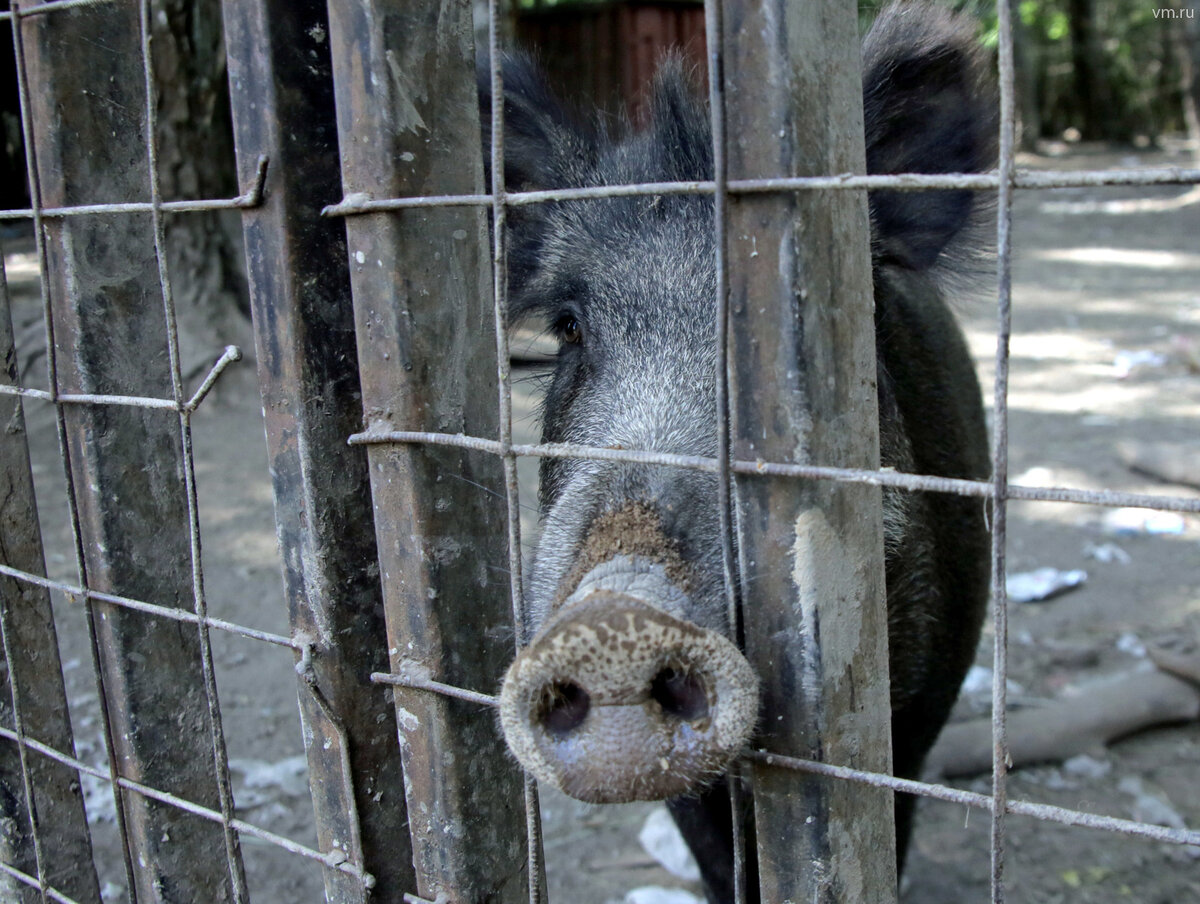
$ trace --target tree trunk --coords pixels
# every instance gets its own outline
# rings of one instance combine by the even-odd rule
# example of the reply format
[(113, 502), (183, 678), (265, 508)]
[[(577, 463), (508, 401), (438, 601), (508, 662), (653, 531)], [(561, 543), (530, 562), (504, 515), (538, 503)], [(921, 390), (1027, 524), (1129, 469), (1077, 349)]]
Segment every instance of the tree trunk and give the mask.
[(1184, 119), (1193, 156), (1200, 162), (1200, 12), (1200, 0), (1183, 0), (1181, 5), (1183, 13), (1180, 53)]
[(1068, 0), (1067, 7), (1071, 40), (1071, 51), (1074, 74), (1074, 84), (1081, 137), (1088, 140), (1119, 138), (1119, 123), (1113, 114), (1104, 77), (1104, 61), (1096, 28), (1094, 0)]
[(1019, 13), (1013, 13), (1014, 59), (1018, 113), (1020, 122), (1020, 145), (1023, 150), (1033, 151), (1041, 135), (1041, 101), (1039, 91), (1039, 50), (1034, 33), (1023, 22)]

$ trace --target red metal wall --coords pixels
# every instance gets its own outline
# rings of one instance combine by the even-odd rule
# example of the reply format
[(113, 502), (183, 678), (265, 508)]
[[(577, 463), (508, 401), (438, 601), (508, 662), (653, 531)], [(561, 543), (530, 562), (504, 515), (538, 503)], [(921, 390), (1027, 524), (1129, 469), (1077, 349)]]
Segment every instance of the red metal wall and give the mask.
[(626, 111), (637, 121), (644, 115), (648, 85), (660, 59), (669, 50), (677, 47), (696, 68), (696, 86), (703, 91), (706, 83), (704, 15), (701, 3), (636, 0), (624, 0), (620, 2), (571, 4), (521, 12), (516, 28), (521, 46), (533, 50), (546, 68), (552, 84), (561, 94), (582, 108), (598, 107), (613, 118)]

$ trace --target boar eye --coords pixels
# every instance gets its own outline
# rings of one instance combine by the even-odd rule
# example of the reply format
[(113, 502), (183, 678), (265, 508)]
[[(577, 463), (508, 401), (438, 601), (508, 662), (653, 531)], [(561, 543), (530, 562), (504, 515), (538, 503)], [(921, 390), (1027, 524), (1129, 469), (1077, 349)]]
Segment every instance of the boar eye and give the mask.
[(581, 343), (583, 336), (582, 326), (576, 317), (569, 315), (564, 315), (555, 322), (554, 331), (562, 343), (575, 345)]

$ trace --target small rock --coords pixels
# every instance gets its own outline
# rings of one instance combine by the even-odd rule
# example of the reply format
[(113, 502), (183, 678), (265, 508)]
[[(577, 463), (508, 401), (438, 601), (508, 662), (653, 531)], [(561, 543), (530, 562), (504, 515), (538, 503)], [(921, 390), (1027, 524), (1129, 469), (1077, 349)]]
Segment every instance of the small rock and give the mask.
[(1083, 778), (1094, 779), (1102, 777), (1108, 774), (1112, 767), (1109, 761), (1101, 760), (1086, 754), (1081, 754), (1065, 760), (1061, 767), (1066, 774)]
[(1083, 570), (1064, 571), (1051, 567), (1042, 567), (1033, 571), (1008, 575), (1006, 579), (1006, 592), (1009, 602), (1022, 603), (1034, 602), (1047, 600), (1081, 586), (1087, 580), (1087, 572)]
[(633, 890), (626, 894), (623, 904), (703, 904), (703, 900), (691, 893), (681, 889), (671, 889), (659, 886), (645, 886)]
[(1115, 563), (1124, 565), (1132, 563), (1132, 557), (1124, 549), (1113, 543), (1094, 544), (1090, 543), (1084, 547), (1084, 555), (1096, 561), (1108, 564)]
[(700, 879), (699, 867), (669, 813), (665, 807), (656, 807), (647, 817), (638, 837), (643, 849), (648, 853), (670, 873), (685, 880), (696, 881)]
[(1161, 535), (1174, 535), (1183, 533), (1186, 525), (1183, 517), (1176, 513), (1136, 507), (1127, 507), (1112, 510), (1106, 513), (1101, 521), (1105, 530), (1118, 536), (1134, 536), (1142, 534)]
[(1120, 651), (1139, 658), (1143, 658), (1148, 654), (1145, 646), (1134, 632), (1124, 632), (1117, 639), (1115, 646)]
[(1187, 826), (1181, 815), (1168, 803), (1157, 795), (1149, 793), (1145, 788), (1141, 779), (1136, 776), (1127, 776), (1118, 781), (1118, 789), (1134, 797), (1132, 812), (1133, 818), (1139, 821), (1184, 830)]

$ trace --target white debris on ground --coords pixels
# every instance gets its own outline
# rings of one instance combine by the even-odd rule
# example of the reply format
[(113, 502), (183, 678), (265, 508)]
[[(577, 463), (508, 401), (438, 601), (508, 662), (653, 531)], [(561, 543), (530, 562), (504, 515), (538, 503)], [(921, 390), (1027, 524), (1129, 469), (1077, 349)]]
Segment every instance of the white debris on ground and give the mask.
[[(273, 762), (251, 759), (230, 759), (229, 767), (234, 779), (235, 800), (239, 811), (245, 811), (293, 798), (306, 798), (309, 794), (306, 759), (302, 754)], [(88, 824), (116, 822), (116, 808), (111, 783), (108, 779), (81, 772), (80, 778)], [(80, 755), (86, 756), (102, 749), (101, 743), (79, 742)], [(97, 768), (107, 769), (106, 763), (101, 762)]]
[(696, 881), (700, 879), (699, 867), (673, 820), (665, 807), (656, 807), (647, 817), (638, 837), (643, 849), (648, 853), (671, 874), (685, 880)]
[(1118, 789), (1134, 798), (1130, 813), (1135, 820), (1182, 830), (1188, 829), (1186, 823), (1180, 814), (1160, 796), (1147, 790), (1141, 778), (1131, 775), (1119, 779)]
[(305, 797), (309, 794), (306, 757), (301, 754), (274, 762), (252, 759), (230, 759), (229, 764), (230, 771), (241, 778), (240, 782), (235, 781), (235, 799), (239, 810), (248, 810), (286, 798)]
[(690, 892), (680, 889), (672, 889), (659, 886), (645, 886), (630, 891), (624, 898), (622, 904), (704, 904), (703, 900)]
[(1079, 569), (1066, 571), (1050, 567), (1042, 567), (1029, 572), (1025, 572), (1008, 575), (1006, 579), (1006, 592), (1009, 602), (1022, 603), (1045, 601), (1081, 586), (1087, 580), (1087, 572)]
[(1165, 354), (1149, 349), (1141, 349), (1137, 350), (1119, 350), (1114, 357), (1113, 366), (1117, 379), (1125, 379), (1142, 369), (1151, 369), (1165, 366), (1169, 360)]
[(1147, 650), (1145, 645), (1135, 633), (1131, 632), (1123, 632), (1117, 639), (1115, 645), (1118, 650), (1138, 658), (1144, 658), (1147, 654)]
[[(992, 689), (993, 679), (993, 673), (989, 667), (974, 665), (969, 669), (961, 687), (962, 692), (969, 695), (990, 694)], [(1024, 694), (1024, 688), (1016, 682), (1010, 679), (1006, 683), (1006, 688), (1009, 694)]]
[(1080, 754), (1069, 758), (1063, 762), (1062, 767), (1063, 772), (1074, 777), (1089, 779), (1095, 779), (1100, 778), (1108, 774), (1112, 768), (1111, 762), (1086, 754)]
[(1108, 511), (1102, 518), (1102, 527), (1108, 532), (1118, 536), (1134, 536), (1142, 534), (1157, 535), (1175, 535), (1184, 533), (1186, 525), (1185, 519), (1179, 513), (1135, 507), (1124, 507)]
[(1129, 553), (1119, 546), (1113, 543), (1102, 543), (1098, 544), (1088, 543), (1084, 548), (1083, 552), (1086, 557), (1105, 564), (1117, 564), (1126, 565), (1132, 563), (1132, 558)]

